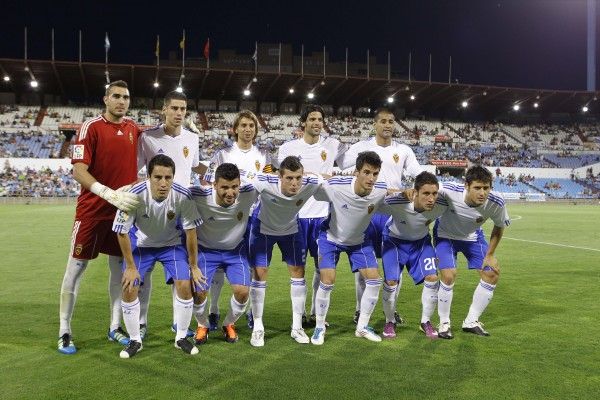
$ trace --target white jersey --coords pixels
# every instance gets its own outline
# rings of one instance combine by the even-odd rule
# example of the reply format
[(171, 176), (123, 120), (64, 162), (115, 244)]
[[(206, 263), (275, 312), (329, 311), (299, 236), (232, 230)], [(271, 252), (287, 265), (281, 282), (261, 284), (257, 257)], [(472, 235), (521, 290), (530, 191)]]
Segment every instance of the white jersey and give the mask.
[(324, 182), (323, 178), (315, 175), (305, 176), (302, 179), (302, 186), (297, 194), (289, 197), (281, 193), (281, 184), (279, 176), (273, 175), (259, 174), (253, 182), (256, 189), (260, 194), (260, 205), (257, 209), (254, 214), (260, 221), (260, 233), (267, 235), (279, 236), (290, 235), (298, 232), (298, 224), (297, 219), (299, 211), (308, 201)]
[(191, 169), (199, 166), (199, 139), (196, 134), (183, 128), (177, 136), (171, 136), (165, 133), (163, 124), (142, 132), (139, 138), (138, 151), (138, 171), (142, 171), (146, 174), (145, 169), (152, 158), (160, 153), (169, 156), (175, 162), (175, 167), (174, 182), (186, 187), (190, 185), (191, 181)]
[(387, 190), (386, 182), (376, 182), (371, 193), (363, 197), (356, 194), (354, 188), (356, 177), (333, 177), (316, 192), (314, 196), (317, 200), (329, 202), (331, 214), (328, 222), (327, 235), (327, 240), (337, 244), (351, 246), (360, 244), (364, 242), (364, 232), (367, 228), (374, 214), (383, 205)]
[(406, 199), (402, 193), (398, 193), (392, 196), (388, 196), (385, 200), (385, 207), (380, 210), (380, 212), (391, 215), (391, 218), (387, 221), (386, 226), (388, 227), (390, 236), (401, 240), (414, 241), (422, 239), (429, 234), (429, 225), (445, 212), (447, 208), (445, 204), (445, 200), (437, 200), (432, 210), (419, 212), (414, 210), (414, 203)]
[(437, 236), (450, 239), (468, 241), (477, 241), (477, 231), (485, 222), (490, 217), (496, 227), (501, 227), (509, 226), (510, 222), (504, 200), (500, 194), (494, 191), (490, 192), (487, 200), (483, 205), (476, 207), (472, 207), (466, 204), (465, 199), (466, 191), (464, 185), (450, 182), (444, 182), (439, 192), (439, 200), (447, 204), (448, 210), (439, 218), (439, 222), (437, 228)]
[(221, 250), (231, 250), (236, 248), (243, 239), (247, 224), (251, 207), (259, 195), (252, 184), (245, 184), (240, 187), (240, 193), (235, 203), (228, 207), (223, 207), (217, 204), (215, 198), (216, 194), (212, 187), (206, 186), (195, 186), (190, 188), (192, 197), (195, 202), (203, 222), (197, 230), (199, 245), (206, 248)]
[(112, 230), (117, 233), (127, 234), (133, 225), (138, 229), (135, 233), (138, 247), (162, 247), (178, 245), (182, 243), (181, 236), (182, 232), (178, 227), (179, 221), (184, 229), (194, 229), (200, 225), (200, 217), (188, 189), (174, 183), (170, 192), (165, 200), (159, 202), (152, 198), (149, 180), (137, 184), (131, 188), (130, 192), (137, 194), (140, 204), (135, 211), (130, 214), (123, 211), (118, 211), (114, 220)]
[[(334, 163), (344, 151), (344, 145), (334, 138), (321, 136), (318, 142), (309, 145), (303, 138), (289, 141), (281, 145), (279, 149), (277, 161), (278, 165), (288, 156), (295, 156), (299, 157), (306, 173), (321, 174), (325, 174), (332, 175), (333, 171)], [(328, 203), (317, 201), (311, 197), (300, 211), (299, 218), (319, 218), (328, 216)]]
[(388, 187), (400, 189), (404, 187), (403, 180), (407, 176), (416, 177), (422, 170), (412, 149), (408, 146), (393, 140), (390, 145), (384, 147), (377, 144), (375, 136), (373, 138), (361, 141), (354, 144), (346, 151), (338, 162), (338, 166), (342, 169), (346, 169), (355, 165), (358, 154), (367, 151), (372, 151), (378, 154), (382, 161), (382, 166), (379, 174), (378, 179), (386, 182)]
[(224, 163), (231, 163), (236, 165), (242, 171), (256, 173), (262, 172), (265, 167), (271, 163), (269, 155), (264, 151), (257, 148), (253, 144), (249, 150), (243, 150), (238, 147), (237, 143), (233, 143), (233, 145), (224, 149), (219, 150), (213, 157), (211, 160), (210, 165), (204, 177), (204, 180), (212, 184), (214, 180), (214, 174), (217, 167)]

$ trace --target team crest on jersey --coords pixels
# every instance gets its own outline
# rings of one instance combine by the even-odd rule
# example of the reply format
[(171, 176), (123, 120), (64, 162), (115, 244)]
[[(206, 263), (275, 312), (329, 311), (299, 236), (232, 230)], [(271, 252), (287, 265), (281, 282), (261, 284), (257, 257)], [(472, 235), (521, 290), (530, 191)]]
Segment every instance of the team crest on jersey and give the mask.
[(125, 223), (128, 218), (128, 214), (127, 213), (123, 211), (119, 211), (117, 218), (117, 223), (121, 223), (119, 224)]
[(80, 255), (82, 252), (83, 248), (82, 244), (77, 244), (74, 249), (75, 255)]
[(131, 144), (133, 144), (133, 135), (131, 131), (129, 133), (129, 139)]
[(321, 155), (321, 157), (322, 161), (326, 161), (327, 157), (327, 152), (324, 150), (323, 150), (320, 155)]
[(242, 220), (243, 216), (243, 212), (241, 211), (239, 212), (238, 212), (237, 216), (237, 220), (240, 221)]
[(299, 199), (296, 203), (296, 206), (301, 206), (303, 202), (303, 199)]
[(78, 144), (73, 146), (73, 151), (72, 158), (75, 160), (80, 160), (84, 158), (84, 145), (82, 144)]
[(484, 221), (484, 218), (480, 216), (481, 217), (479, 217), (476, 219), (476, 223), (480, 224), (481, 223)]
[(173, 220), (171, 219), (175, 218), (175, 212), (173, 210), (169, 210), (167, 213), (167, 216), (168, 220)]
[(257, 172), (260, 171), (260, 165), (261, 165), (258, 159), (257, 161), (256, 159), (255, 163), (255, 167)]
[(374, 210), (375, 207), (374, 204), (370, 204), (368, 207), (367, 212), (368, 210), (368, 214), (371, 214)]
[(399, 155), (396, 153), (393, 154), (393, 159), (395, 163), (398, 163), (399, 161)]
[(183, 154), (185, 158), (187, 158), (189, 154), (189, 150), (187, 146), (184, 146), (183, 149)]

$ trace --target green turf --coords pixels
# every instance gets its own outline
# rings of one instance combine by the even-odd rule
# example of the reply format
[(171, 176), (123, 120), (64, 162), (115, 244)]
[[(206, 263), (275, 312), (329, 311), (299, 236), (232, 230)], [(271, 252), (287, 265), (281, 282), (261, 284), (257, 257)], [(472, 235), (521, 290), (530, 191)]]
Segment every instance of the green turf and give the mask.
[[(324, 346), (298, 345), (288, 336), (291, 319), (287, 271), (278, 263), (272, 267), (265, 309), (266, 347), (251, 348), (247, 327), (239, 328), (240, 342), (233, 345), (225, 343), (218, 334), (212, 335), (196, 357), (185, 356), (172, 346), (170, 292), (162, 283), (162, 269), (155, 270), (149, 334), (142, 352), (130, 361), (118, 358), (120, 346), (105, 340), (108, 323), (107, 268), (104, 256), (90, 263), (83, 280), (72, 326), (79, 351), (75, 356), (60, 355), (56, 350), (58, 323), (58, 296), (69, 245), (73, 206), (0, 205), (2, 263), (0, 273), (4, 283), (0, 295), (0, 399), (60, 399), (265, 398), (405, 398), (470, 399), (597, 398), (600, 390), (598, 323), (599, 252), (510, 240), (514, 238), (600, 249), (600, 206), (542, 205), (510, 205), (511, 216), (520, 216), (507, 231), (497, 253), (503, 272), (493, 301), (482, 319), (493, 336), (486, 338), (460, 333), (460, 323), (466, 314), (477, 279), (476, 273), (467, 271), (461, 258), (452, 314), (456, 337), (453, 341), (429, 341), (416, 329), (420, 318), (420, 289), (405, 278), (399, 308), (408, 321), (396, 340), (376, 344), (353, 336), (354, 289), (346, 258), (342, 259), (328, 319), (332, 324)], [(380, 331), (384, 321), (379, 303), (371, 323)], [(220, 306), (225, 310), (230, 291), (225, 290)]]

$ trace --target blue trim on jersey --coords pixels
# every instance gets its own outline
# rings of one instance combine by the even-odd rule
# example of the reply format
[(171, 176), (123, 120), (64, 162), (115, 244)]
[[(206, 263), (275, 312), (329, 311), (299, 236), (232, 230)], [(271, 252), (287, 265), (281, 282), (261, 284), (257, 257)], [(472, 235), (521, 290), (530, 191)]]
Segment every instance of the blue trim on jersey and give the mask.
[(143, 192), (148, 189), (147, 188), (146, 181), (142, 182), (141, 182), (133, 186), (129, 191), (132, 193), (139, 194)]
[(141, 131), (141, 133), (144, 133), (160, 129), (162, 127), (162, 123), (158, 123), (160, 124), (154, 126)]
[(245, 192), (250, 192), (254, 191), (254, 186), (251, 184), (247, 184), (240, 187), (240, 193)]
[(374, 185), (375, 188), (386, 189), (387, 191), (387, 184), (384, 182), (376, 182)]
[(172, 189), (176, 192), (184, 195), (187, 199), (191, 200), (192, 199), (192, 195), (190, 190), (189, 189), (178, 184), (174, 182), (173, 181)]
[(354, 177), (333, 177), (328, 180), (329, 185), (330, 184), (349, 184), (352, 182), (353, 178)]
[(212, 188), (205, 188), (198, 186), (194, 186), (190, 188), (190, 193), (191, 191), (192, 196), (210, 196), (212, 193)]
[(501, 206), (504, 206), (505, 203), (503, 198), (497, 195), (491, 193), (488, 195), (488, 199), (497, 204)]
[(388, 204), (408, 204), (412, 202), (408, 200), (403, 198), (396, 197), (392, 197), (392, 198), (387, 199), (384, 201)]
[(318, 184), (318, 179), (313, 177), (304, 177), (302, 181), (304, 185), (305, 184)]
[(267, 175), (258, 175), (257, 177), (259, 181), (266, 181), (270, 183), (279, 183), (279, 179), (277, 176)]

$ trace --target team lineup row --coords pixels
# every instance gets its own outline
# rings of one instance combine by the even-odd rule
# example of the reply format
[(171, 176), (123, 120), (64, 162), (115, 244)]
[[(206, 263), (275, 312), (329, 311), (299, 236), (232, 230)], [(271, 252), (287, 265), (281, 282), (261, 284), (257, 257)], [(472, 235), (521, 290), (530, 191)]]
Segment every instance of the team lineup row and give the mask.
[[(493, 294), (500, 270), (494, 253), (509, 219), (500, 195), (491, 191), (492, 174), (485, 168), (473, 167), (467, 171), (465, 185), (445, 184), (440, 187), (434, 175), (422, 171), (409, 147), (393, 141), (394, 115), (387, 109), (378, 110), (374, 119), (375, 138), (344, 148), (339, 142), (323, 135), (324, 111), (318, 106), (307, 106), (301, 117), (303, 137), (281, 145), (275, 165), (280, 168), (277, 175), (263, 173), (271, 170), (267, 159), (252, 144), (259, 123), (250, 111), (241, 112), (233, 123), (235, 143), (215, 156), (206, 172), (197, 160), (198, 138), (181, 127), (186, 108), (185, 95), (169, 93), (163, 107), (165, 123), (140, 135), (136, 125), (123, 118), (130, 101), (125, 82), (113, 82), (105, 95), (106, 113), (83, 124), (73, 151), (73, 175), (82, 185), (75, 218), (71, 251), (61, 290), (59, 352), (75, 354), (70, 325), (78, 285), (88, 261), (101, 252), (109, 255), (111, 308), (112, 312), (108, 338), (127, 346), (119, 354), (126, 359), (141, 350), (146, 328), (151, 283), (144, 275), (160, 260), (173, 287), (175, 346), (192, 355), (198, 349), (187, 338), (192, 315), (197, 321), (195, 344), (204, 343), (214, 320), (220, 270), (224, 272), (234, 291), (222, 327), (226, 341), (237, 342), (235, 323), (250, 301), (254, 325), (250, 342), (254, 346), (264, 346), (263, 312), (268, 270), (273, 246), (276, 242), (289, 269), (292, 306), (292, 337), (299, 343), (324, 344), (326, 317), (340, 253), (346, 251), (357, 280), (356, 336), (375, 341), (382, 341), (368, 324), (383, 285), (383, 306), (386, 319), (383, 337), (395, 337), (396, 304), (404, 266), (416, 284), (423, 283), (421, 330), (430, 338), (453, 338), (449, 317), (458, 251), (465, 254), (470, 268), (479, 270), (481, 279), (462, 327), (466, 332), (488, 335), (479, 320)], [(316, 326), (310, 339), (302, 327), (307, 291), (304, 273), (307, 254), (314, 258), (312, 313)], [(139, 167), (147, 164), (148, 179), (125, 191), (123, 187), (135, 181)], [(330, 177), (335, 161), (340, 168), (354, 167), (354, 176)], [(203, 174), (206, 184), (188, 188), (190, 171)], [(488, 246), (480, 226), (490, 217), (494, 223)], [(402, 190), (405, 176), (415, 177), (413, 190)], [(440, 322), (438, 329), (433, 328), (431, 317), (437, 305)], [(435, 250), (431, 243), (429, 225), (435, 220)], [(376, 256), (382, 257), (384, 275), (380, 277)], [(121, 310), (129, 338), (120, 327)], [(211, 311), (208, 315), (207, 298), (210, 287)]]

